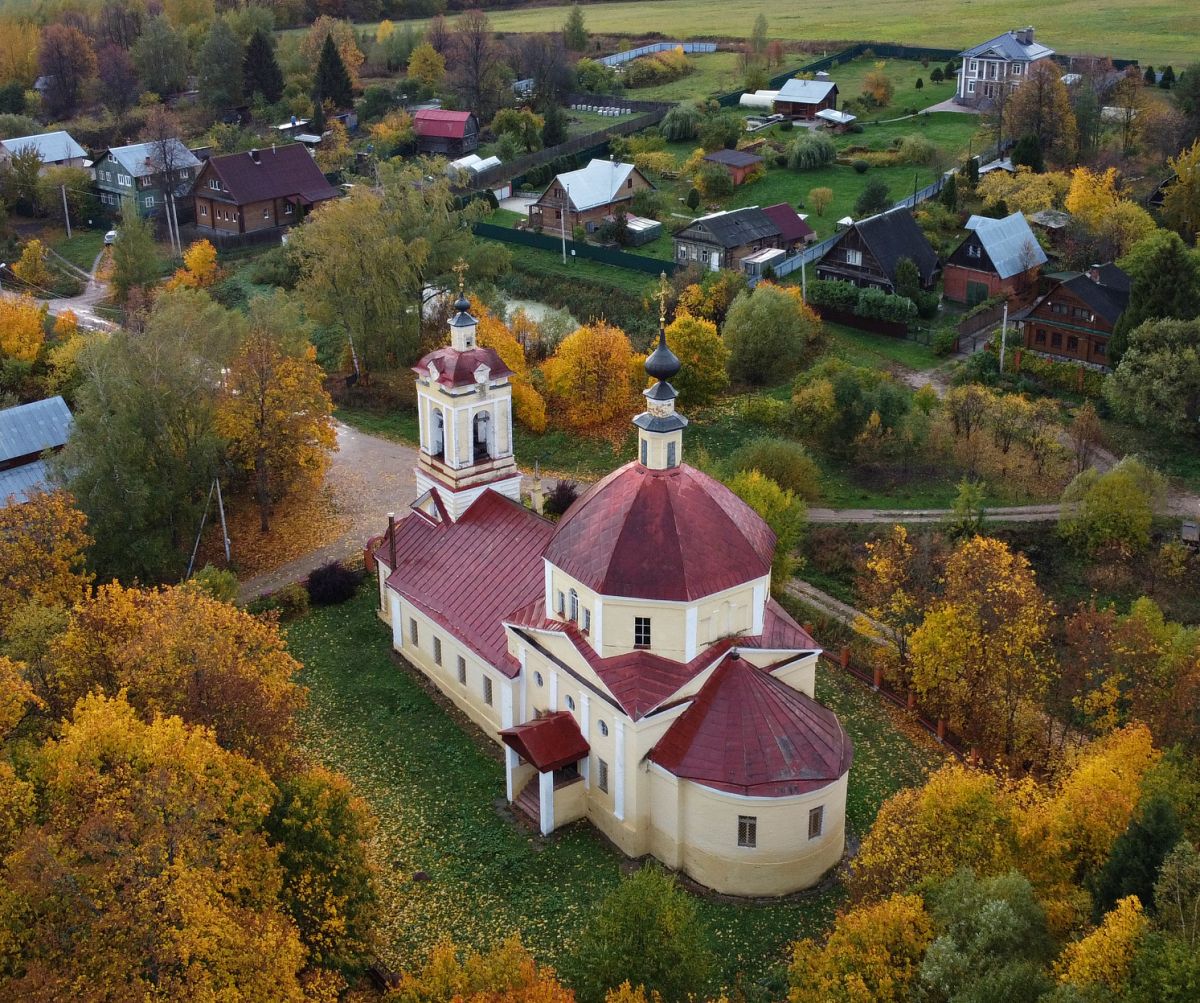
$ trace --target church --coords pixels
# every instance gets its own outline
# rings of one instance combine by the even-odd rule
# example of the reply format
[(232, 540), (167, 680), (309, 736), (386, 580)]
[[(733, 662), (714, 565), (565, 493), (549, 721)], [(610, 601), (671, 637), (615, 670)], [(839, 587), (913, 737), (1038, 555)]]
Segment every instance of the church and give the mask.
[(842, 859), (845, 840), (845, 806), (853, 745), (834, 714), (814, 700), (818, 645), (769, 595), (775, 536), (758, 514), (718, 481), (682, 462), (685, 426), (670, 379), (681, 369), (662, 332), (644, 367), (654, 383), (645, 391), (646, 410), (635, 417), (639, 456), (593, 485), (555, 524), (524, 504), (513, 449), (511, 372), (493, 349), (476, 344), (476, 324), (461, 286), (450, 325), (450, 345), (429, 353), (415, 366), (420, 432), (416, 498), (403, 518), (389, 513), (387, 531), (368, 545), (368, 563), (378, 575), (379, 616), (390, 625), (392, 647), (504, 750), (507, 800), (546, 834), (584, 818), (630, 857), (650, 855), (710, 889), (740, 896), (778, 896), (811, 886)]

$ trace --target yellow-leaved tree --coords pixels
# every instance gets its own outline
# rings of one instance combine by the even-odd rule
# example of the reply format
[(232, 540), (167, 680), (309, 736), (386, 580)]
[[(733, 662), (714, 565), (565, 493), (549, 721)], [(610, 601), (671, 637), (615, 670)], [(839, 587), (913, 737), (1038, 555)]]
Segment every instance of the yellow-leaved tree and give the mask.
[(428, 41), (424, 41), (415, 48), (410, 57), (408, 67), (408, 76), (418, 81), (426, 87), (434, 88), (441, 82), (445, 75), (446, 65), (444, 56), (435, 49)]
[(167, 284), (168, 288), (206, 288), (214, 284), (219, 276), (216, 248), (206, 238), (191, 243), (183, 254), (183, 266), (177, 270)]
[(41, 240), (34, 238), (27, 242), (18, 261), (11, 266), (13, 274), (24, 283), (44, 290), (52, 283), (52, 277), (47, 263), (48, 253)]
[(1049, 628), (1055, 608), (1038, 586), (1028, 560), (999, 540), (978, 536), (960, 543), (946, 564), (943, 597), (933, 605), (910, 639), (913, 683), (929, 707), (953, 722), (963, 736), (984, 753), (1012, 760), (1025, 757), (1040, 734), (1040, 707), (1050, 675)]
[(391, 110), (381, 120), (371, 125), (369, 129), (370, 135), (376, 147), (376, 155), (383, 157), (390, 156), (397, 148), (411, 139), (413, 135), (413, 117), (403, 110)]
[(366, 58), (358, 46), (354, 28), (350, 21), (336, 19), (326, 14), (320, 14), (312, 24), (300, 44), (300, 52), (304, 66), (315, 69), (318, 64), (321, 50), (327, 36), (332, 36), (334, 44), (349, 75), (353, 87), (359, 87), (359, 70)]
[(73, 498), (63, 491), (37, 493), (24, 504), (0, 508), (0, 626), (0, 635), (4, 632), (10, 616), (24, 604), (34, 602), (51, 607), (71, 607), (86, 596), (93, 577), (86, 567), (86, 552), (92, 541), (88, 534), (86, 518), (75, 506)]
[(1092, 171), (1085, 167), (1078, 167), (1071, 174), (1071, 185), (1065, 200), (1065, 208), (1087, 229), (1109, 244), (1106, 250), (1110, 250), (1114, 258), (1124, 255), (1139, 241), (1157, 229), (1155, 222), (1146, 210), (1132, 202), (1122, 198), (1118, 186), (1118, 175), (1115, 168), (1110, 168), (1102, 173)]
[(1132, 965), (1141, 937), (1150, 928), (1150, 923), (1137, 896), (1129, 896), (1118, 901), (1113, 909), (1105, 915), (1099, 927), (1083, 938), (1067, 945), (1056, 964), (1056, 972), (1060, 981), (1080, 988), (1101, 987), (1119, 995), (1126, 987)]
[(666, 330), (667, 344), (681, 362), (680, 372), (671, 380), (680, 394), (680, 403), (685, 406), (707, 403), (728, 388), (729, 380), (726, 364), (730, 354), (713, 321), (692, 316), (685, 311), (680, 311)]
[(22, 362), (31, 363), (36, 359), (45, 339), (44, 324), (48, 306), (36, 302), (29, 294), (16, 297), (0, 297), (0, 358), (10, 358)]
[(876, 903), (852, 909), (839, 915), (826, 942), (822, 946), (807, 938), (794, 943), (789, 968), (789, 1003), (903, 1003), (911, 998), (910, 990), (917, 978), (921, 961), (934, 935), (932, 922), (919, 895), (904, 894), (892, 896)]
[(981, 178), (976, 187), (977, 194), (983, 199), (986, 206), (996, 207), (1002, 200), (1010, 211), (1019, 211), (1030, 214), (1049, 209), (1061, 209), (1071, 185), (1071, 176), (1063, 172), (1036, 173), (1026, 166), (1021, 166), (1011, 175), (1003, 171), (993, 171)]
[(297, 304), (279, 292), (270, 297), (259, 297), (251, 303), (249, 331), (230, 364), (216, 414), (216, 430), (229, 441), (233, 459), (251, 475), (259, 508), (261, 532), (268, 532), (271, 507), (290, 491), (317, 488), (329, 465), (329, 454), (337, 447), (332, 417), (332, 401), (323, 386), (324, 374), (316, 360), (315, 351), (305, 335), (310, 330)]
[(449, 999), (460, 1003), (574, 1003), (574, 994), (557, 981), (553, 969), (537, 965), (515, 934), (487, 952), (462, 952), (453, 943), (443, 942), (436, 947), (421, 970), (402, 974), (400, 985), (389, 992), (386, 998), (401, 1003), (443, 1003)]
[(493, 348), (513, 374), (510, 378), (512, 389), (514, 417), (524, 427), (535, 433), (540, 434), (545, 431), (547, 422), (545, 400), (532, 383), (523, 346), (508, 326), (473, 295), (470, 299), (472, 315), (478, 319), (477, 342), (480, 346)]
[(631, 411), (637, 386), (632, 379), (634, 354), (628, 338), (620, 329), (602, 320), (581, 327), (562, 342), (552, 358), (544, 365), (544, 373), (555, 413), (567, 427), (581, 430), (595, 427)]
[(1162, 209), (1164, 220), (1186, 240), (1193, 242), (1200, 231), (1200, 139), (1168, 161), (1176, 179), (1164, 190)]

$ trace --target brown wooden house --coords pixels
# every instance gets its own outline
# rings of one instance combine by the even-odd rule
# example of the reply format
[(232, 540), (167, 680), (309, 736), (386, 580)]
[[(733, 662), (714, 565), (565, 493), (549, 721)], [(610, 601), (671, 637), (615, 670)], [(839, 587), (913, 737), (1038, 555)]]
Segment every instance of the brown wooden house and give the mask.
[(773, 111), (795, 119), (812, 120), (816, 118), (817, 113), (825, 109), (836, 109), (837, 105), (838, 89), (837, 84), (827, 80), (804, 80), (793, 78), (785, 82), (774, 101)]
[(965, 225), (969, 235), (949, 257), (943, 270), (943, 293), (946, 299), (972, 306), (983, 300), (1003, 293), (1013, 302), (1026, 302), (1036, 290), (1037, 278), (1047, 258), (1022, 213), (1016, 212), (1002, 220), (972, 215)]
[(633, 164), (593, 159), (585, 168), (557, 175), (538, 199), (528, 207), (529, 228), (556, 234), (563, 231), (569, 236), (575, 226), (584, 226), (589, 232), (601, 226), (606, 218), (620, 212), (630, 215), (633, 196), (640, 190), (652, 189), (653, 185)]
[(762, 168), (765, 162), (763, 157), (744, 151), (723, 149), (706, 154), (702, 160), (706, 163), (713, 163), (723, 168), (729, 175), (734, 186), (741, 186), (753, 172)]
[(479, 144), (479, 127), (475, 116), (469, 112), (434, 109), (421, 109), (415, 115), (412, 123), (419, 153), (460, 157), (477, 149)]
[(817, 277), (824, 280), (847, 281), (861, 287), (876, 287), (890, 293), (896, 293), (896, 267), (903, 258), (909, 258), (917, 266), (922, 289), (932, 288), (939, 269), (938, 256), (907, 207), (900, 207), (850, 224), (817, 265)]
[(1050, 277), (1050, 287), (1026, 309), (1015, 317), (1020, 326), (1025, 346), (1035, 351), (1061, 358), (1108, 366), (1108, 341), (1119, 318), (1128, 303), (1130, 284), (1128, 276), (1114, 264), (1093, 266), (1088, 273), (1067, 273)]
[(210, 158), (200, 171), (192, 188), (196, 227), (220, 234), (243, 234), (269, 229), (286, 227), (298, 222), (314, 207), (337, 196), (338, 192), (326, 179), (304, 145), (294, 144)]

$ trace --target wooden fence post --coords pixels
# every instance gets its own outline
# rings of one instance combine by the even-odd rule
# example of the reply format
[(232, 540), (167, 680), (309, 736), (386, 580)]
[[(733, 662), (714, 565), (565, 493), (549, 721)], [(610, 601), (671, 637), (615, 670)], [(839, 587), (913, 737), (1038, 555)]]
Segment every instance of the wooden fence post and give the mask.
[(939, 717), (937, 721), (937, 740), (944, 743), (946, 735), (947, 727), (946, 719)]
[(849, 668), (850, 660), (850, 650), (848, 646), (843, 646), (840, 652), (840, 663), (843, 670), (847, 670)]
[(915, 709), (916, 705), (916, 695), (915, 690), (909, 689), (907, 696), (907, 709), (911, 711)]
[(876, 665), (873, 670), (873, 690), (878, 691), (882, 685), (883, 672), (880, 666)]

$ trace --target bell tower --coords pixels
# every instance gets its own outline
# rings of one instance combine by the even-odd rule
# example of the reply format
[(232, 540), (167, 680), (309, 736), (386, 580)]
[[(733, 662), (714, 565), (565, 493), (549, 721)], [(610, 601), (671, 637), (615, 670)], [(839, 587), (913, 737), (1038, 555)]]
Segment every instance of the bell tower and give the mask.
[(662, 470), (676, 467), (681, 463), (682, 445), (682, 433), (688, 422), (686, 418), (675, 410), (677, 392), (669, 381), (681, 370), (680, 360), (667, 346), (665, 334), (665, 306), (669, 287), (664, 273), (660, 279), (659, 300), (660, 308), (658, 345), (645, 361), (645, 371), (657, 382), (642, 393), (647, 400), (647, 409), (632, 420), (638, 430), (638, 457), (641, 464), (649, 469)]
[(512, 389), (509, 380), (513, 374), (494, 349), (477, 344), (478, 321), (470, 313), (470, 303), (464, 293), (465, 261), (454, 266), (460, 283), (450, 322), (450, 345), (426, 354), (415, 367), (420, 446), (415, 474), (421, 498), (435, 490), (450, 517), (456, 521), (483, 491), (490, 488), (519, 502), (521, 477), (513, 455)]

